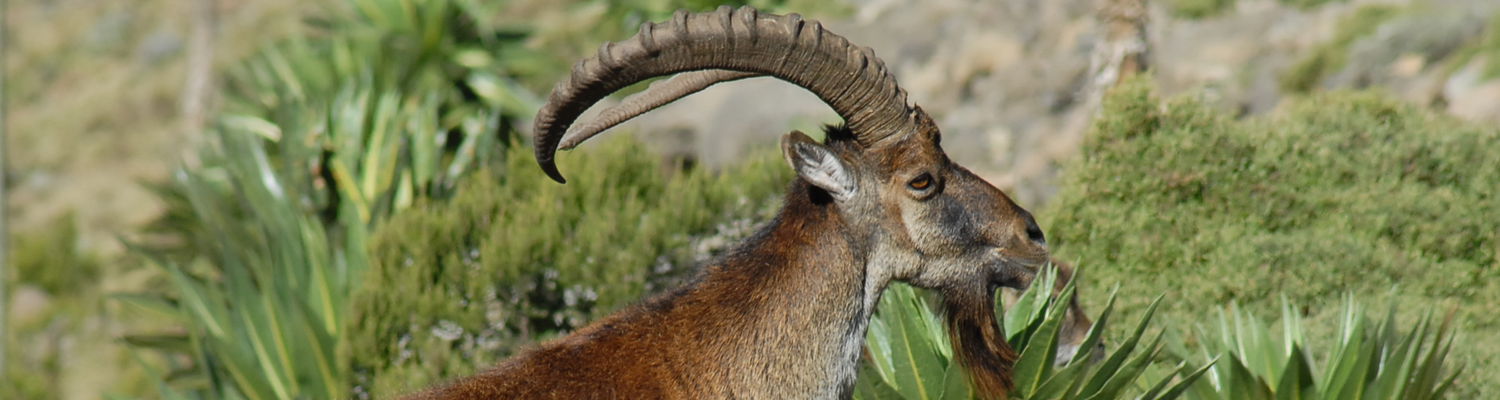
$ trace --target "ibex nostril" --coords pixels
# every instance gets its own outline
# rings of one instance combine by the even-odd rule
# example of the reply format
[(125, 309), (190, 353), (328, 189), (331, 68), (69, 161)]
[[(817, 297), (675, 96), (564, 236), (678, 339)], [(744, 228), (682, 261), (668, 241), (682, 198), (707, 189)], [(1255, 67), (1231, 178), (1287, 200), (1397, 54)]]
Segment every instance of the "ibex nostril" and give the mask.
[(1044, 234), (1034, 219), (1029, 216), (1026, 219), (1027, 226), (1026, 231), (1028, 238), (1034, 242), (1046, 246), (1046, 240)]

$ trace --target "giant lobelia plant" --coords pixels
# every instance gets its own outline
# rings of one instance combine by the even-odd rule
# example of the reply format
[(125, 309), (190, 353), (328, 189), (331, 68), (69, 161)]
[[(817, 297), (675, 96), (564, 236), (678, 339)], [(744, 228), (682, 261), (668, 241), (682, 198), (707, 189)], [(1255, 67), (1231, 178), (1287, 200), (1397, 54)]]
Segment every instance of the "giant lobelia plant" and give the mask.
[[(1171, 399), (1180, 396), (1213, 362), (1190, 370), (1187, 363), (1179, 364), (1171, 374), (1150, 380), (1147, 387), (1137, 387), (1149, 365), (1164, 349), (1161, 333), (1146, 336), (1158, 298), (1131, 331), (1130, 335), (1106, 351), (1098, 348), (1113, 310), (1114, 296), (1101, 312), (1076, 355), (1063, 365), (1055, 365), (1061, 328), (1069, 301), (1075, 294), (1076, 277), (1059, 293), (1042, 290), (1027, 290), (1002, 316), (1007, 339), (1019, 355), (1012, 378), (1015, 385), (1013, 397), (1032, 399), (1114, 399), (1133, 394), (1142, 399)], [(974, 396), (958, 365), (952, 361), (951, 348), (939, 317), (915, 289), (898, 284), (887, 291), (869, 328), (866, 360), (856, 387), (855, 397), (859, 399), (970, 399)], [(1053, 288), (1056, 272), (1048, 267), (1033, 283), (1033, 287)]]

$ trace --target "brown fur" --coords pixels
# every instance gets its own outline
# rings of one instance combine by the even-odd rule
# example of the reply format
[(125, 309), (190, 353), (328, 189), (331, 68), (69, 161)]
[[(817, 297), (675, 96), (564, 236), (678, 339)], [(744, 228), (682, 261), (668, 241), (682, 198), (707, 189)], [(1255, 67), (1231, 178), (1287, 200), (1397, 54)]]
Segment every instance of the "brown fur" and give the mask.
[[(577, 398), (847, 398), (851, 393), (866, 327), (879, 294), (890, 281), (902, 281), (942, 293), (956, 355), (983, 398), (1006, 398), (1015, 354), (1006, 344), (991, 301), (995, 287), (1023, 287), (1049, 254), (1033, 218), (1000, 191), (947, 159), (940, 147), (937, 129), (923, 114), (922, 129), (884, 146), (870, 149), (854, 142), (846, 129), (830, 127), (828, 144), (817, 144), (798, 132), (788, 136), (782, 147), (800, 178), (792, 184), (779, 215), (758, 233), (703, 269), (696, 281), (613, 314), (578, 331), (514, 357), (485, 372), (413, 395), (412, 399)], [(911, 190), (908, 183), (925, 174), (934, 179), (930, 190)], [(818, 174), (832, 170), (834, 178)]]
[[(945, 293), (944, 300), (946, 322), (955, 357), (966, 370), (979, 398), (986, 399), (1003, 399), (1012, 386), (1011, 369), (1018, 355), (1008, 346), (989, 296), (977, 297), (963, 295), (967, 292)], [(1065, 315), (1059, 338), (1059, 344), (1077, 347), (1082, 345), (1093, 325), (1075, 295)], [(1073, 277), (1073, 271), (1070, 266), (1053, 260), (1059, 274), (1052, 292), (1059, 295)], [(1008, 304), (1014, 304), (1018, 298), (1016, 290), (1007, 290)], [(1071, 360), (1072, 354), (1063, 359), (1060, 354), (1059, 363)], [(1025, 279), (1024, 287), (1029, 288), (1032, 279)], [(1093, 352), (1094, 359), (1101, 357), (1103, 352)]]
[[(541, 398), (765, 398), (780, 391), (819, 384), (824, 376), (777, 376), (777, 372), (807, 370), (836, 361), (814, 357), (826, 353), (828, 337), (837, 338), (859, 318), (862, 265), (854, 238), (839, 234), (842, 223), (838, 215), (817, 204), (804, 183), (794, 187), (781, 214), (751, 240), (705, 268), (698, 280), (670, 293), (659, 295), (594, 323), (570, 335), (513, 358), (488, 371), (409, 398), (418, 399)], [(736, 371), (764, 373), (764, 382), (746, 382)]]
[(982, 399), (1004, 399), (1012, 385), (1012, 367), (1018, 355), (1009, 346), (1000, 324), (996, 319), (992, 299), (988, 296), (979, 297), (960, 293), (946, 293), (944, 297), (945, 320), (955, 360), (963, 367), (977, 396)]

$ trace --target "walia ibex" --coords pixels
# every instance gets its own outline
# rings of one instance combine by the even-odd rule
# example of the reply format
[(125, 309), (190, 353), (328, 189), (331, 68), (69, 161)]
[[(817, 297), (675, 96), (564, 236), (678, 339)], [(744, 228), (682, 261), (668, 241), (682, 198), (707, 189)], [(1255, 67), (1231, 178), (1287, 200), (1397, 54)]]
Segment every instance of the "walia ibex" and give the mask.
[[(415, 395), (419, 398), (691, 398), (848, 398), (851, 394), (868, 324), (883, 290), (895, 280), (940, 293), (954, 354), (983, 398), (1005, 398), (1015, 355), (995, 318), (992, 297), (999, 287), (1024, 288), (1050, 257), (1043, 234), (1032, 216), (997, 189), (948, 158), (940, 146), (940, 131), (926, 112), (908, 103), (905, 92), (869, 48), (856, 46), (797, 15), (769, 15), (750, 8), (725, 8), (709, 13), (677, 12), (670, 22), (645, 24), (632, 39), (603, 45), (596, 57), (576, 63), (570, 77), (557, 85), (535, 119), (535, 154), (542, 169), (557, 182), (565, 181), (554, 162), (556, 150), (573, 146), (626, 119), (716, 83), (753, 76), (772, 76), (809, 89), (845, 119), (844, 126), (828, 127), (822, 144), (797, 131), (784, 136), (781, 147), (785, 158), (797, 174), (776, 217), (744, 242), (706, 265), (691, 283), (617, 312), (575, 332), (518, 355), (489, 370)], [(609, 111), (595, 123), (568, 129), (585, 109), (617, 90), (650, 78), (685, 73)]]

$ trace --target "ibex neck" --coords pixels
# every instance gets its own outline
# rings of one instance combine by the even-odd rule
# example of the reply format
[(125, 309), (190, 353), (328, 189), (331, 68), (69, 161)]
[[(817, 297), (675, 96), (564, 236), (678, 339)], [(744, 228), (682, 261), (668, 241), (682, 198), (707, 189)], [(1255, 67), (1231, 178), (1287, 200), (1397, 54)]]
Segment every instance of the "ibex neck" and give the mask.
[[(696, 282), (621, 311), (534, 351), (518, 356), (481, 375), (463, 380), (423, 396), (468, 396), (472, 398), (511, 398), (595, 396), (629, 398), (848, 398), (851, 393), (868, 320), (885, 281), (872, 277), (866, 264), (873, 258), (864, 236), (850, 229), (830, 204), (820, 204), (800, 181), (790, 192), (781, 214), (752, 238), (717, 261), (707, 265)], [(534, 381), (552, 379), (548, 385), (535, 385)]]
[[(850, 228), (831, 204), (822, 204), (799, 182), (789, 193), (786, 204), (776, 219), (743, 245), (710, 267), (700, 285), (691, 296), (730, 306), (730, 314), (717, 319), (725, 334), (721, 337), (739, 343), (722, 343), (717, 359), (735, 366), (742, 380), (734, 387), (753, 388), (764, 386), (767, 395), (782, 394), (821, 398), (845, 397), (853, 384), (871, 310), (886, 282), (871, 279), (867, 271), (870, 250), (867, 236)], [(759, 371), (778, 371), (768, 375)]]

